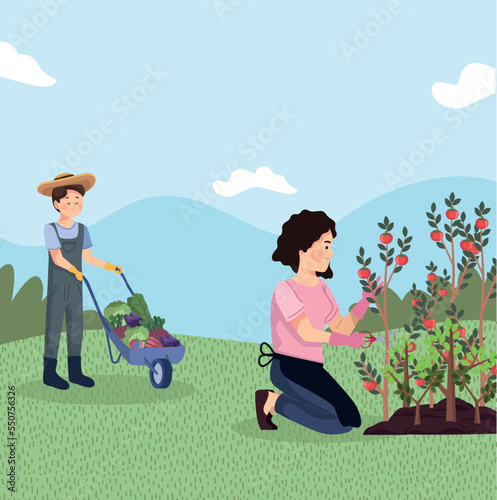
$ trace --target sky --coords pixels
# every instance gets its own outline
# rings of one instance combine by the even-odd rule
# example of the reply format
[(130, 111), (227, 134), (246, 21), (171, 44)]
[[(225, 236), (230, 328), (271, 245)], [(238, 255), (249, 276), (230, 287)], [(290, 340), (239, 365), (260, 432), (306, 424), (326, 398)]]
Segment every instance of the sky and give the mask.
[[(43, 225), (58, 218), (50, 200), (36, 193), (37, 185), (62, 173), (95, 173), (98, 183), (85, 197), (85, 206), (79, 220), (90, 226), (122, 207), (144, 198), (166, 195), (183, 197), (189, 210), (198, 210), (199, 200), (266, 231), (276, 233), (292, 213), (325, 207), (336, 221), (371, 200), (399, 187), (445, 176), (469, 176), (495, 180), (495, 94), (462, 111), (444, 108), (432, 97), (431, 88), (437, 82), (456, 83), (464, 67), (473, 62), (495, 67), (495, 5), (491, 2), (440, 0), (436, 2), (392, 1), (316, 2), (253, 1), (145, 2), (139, 3), (49, 0), (8, 2), (0, 8), (0, 40), (9, 42), (21, 53), (33, 56), (44, 71), (58, 82), (51, 86), (39, 87), (0, 78), (0, 177), (0, 239), (31, 246), (43, 244)], [(233, 170), (240, 168), (253, 172), (263, 166), (282, 176), (296, 192), (283, 193), (254, 188), (227, 198), (212, 189), (213, 181), (226, 181)]]

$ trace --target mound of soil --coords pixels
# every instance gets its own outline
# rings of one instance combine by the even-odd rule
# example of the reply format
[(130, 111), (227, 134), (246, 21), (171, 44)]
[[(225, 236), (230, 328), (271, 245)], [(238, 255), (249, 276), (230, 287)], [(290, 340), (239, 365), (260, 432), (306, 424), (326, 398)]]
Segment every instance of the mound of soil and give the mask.
[(446, 398), (435, 404), (433, 408), (426, 404), (420, 406), (421, 425), (414, 425), (415, 413), (415, 405), (408, 408), (401, 408), (394, 413), (389, 420), (380, 422), (365, 430), (364, 435), (394, 435), (417, 434), (496, 434), (496, 411), (487, 407), (480, 407), (480, 424), (474, 424), (474, 406), (456, 397), (456, 422), (445, 422)]

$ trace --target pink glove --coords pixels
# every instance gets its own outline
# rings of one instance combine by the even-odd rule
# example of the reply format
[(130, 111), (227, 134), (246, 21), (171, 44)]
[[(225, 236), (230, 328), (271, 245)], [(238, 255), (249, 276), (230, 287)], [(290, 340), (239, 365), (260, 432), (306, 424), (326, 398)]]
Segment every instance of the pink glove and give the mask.
[[(366, 312), (369, 307), (370, 303), (367, 299), (369, 298), (373, 298), (373, 293), (362, 291), (362, 299), (352, 308), (351, 313), (359, 319), (363, 318)], [(376, 289), (381, 289), (384, 283), (383, 282), (378, 285)], [(375, 280), (377, 284), (380, 279), (379, 275)]]
[(346, 335), (335, 332), (332, 332), (329, 339), (329, 345), (349, 345), (351, 336)]
[(353, 332), (350, 336), (341, 334), (336, 332), (332, 332), (329, 341), (329, 345), (346, 345), (350, 346), (354, 348), (359, 348), (364, 344), (364, 340), (363, 340), (366, 335), (358, 332)]
[(356, 332), (351, 333), (353, 334), (349, 337), (349, 345), (354, 348), (360, 348), (364, 343), (364, 337), (366, 337), (366, 334), (360, 333), (356, 331)]

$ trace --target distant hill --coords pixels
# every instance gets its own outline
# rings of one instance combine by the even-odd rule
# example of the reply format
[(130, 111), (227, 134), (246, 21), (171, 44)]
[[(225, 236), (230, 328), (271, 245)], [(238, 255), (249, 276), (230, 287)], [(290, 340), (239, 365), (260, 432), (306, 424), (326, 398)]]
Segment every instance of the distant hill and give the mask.
[[(195, 202), (200, 211), (186, 222), (182, 215), (184, 208), (193, 205), (191, 201), (176, 197), (155, 197), (133, 203), (90, 227), (94, 255), (122, 266), (134, 291), (143, 293), (153, 314), (166, 317), (166, 329), (186, 334), (255, 342), (270, 339), (269, 302), (276, 283), (291, 276), (292, 270), (270, 260), (278, 236), (263, 231), (211, 207)], [(362, 295), (357, 273), (358, 265), (355, 257), (361, 245), (373, 259), (372, 270), (382, 273), (385, 265), (379, 259), (377, 246), (380, 230), (376, 223), (386, 215), (394, 222), (394, 243), (405, 224), (413, 238), (407, 266), (392, 279), (391, 286), (402, 297), (415, 280), (421, 287), (426, 278), (425, 266), (431, 259), (442, 269), (449, 266), (445, 254), (429, 238), (429, 229), (425, 213), (434, 200), (440, 212), (445, 213), (444, 198), (452, 191), (462, 199), (460, 210), (465, 210), (470, 221), (475, 217), (473, 207), (482, 200), (492, 208), (489, 227), (495, 231), (495, 182), (472, 178), (445, 178), (415, 184), (393, 191), (367, 203), (337, 223), (337, 237), (333, 244), (332, 268), (336, 276), (328, 283), (343, 312)], [(39, 275), (46, 288), (47, 251), (42, 247), (26, 247), (2, 241), (0, 245), (0, 267), (7, 263), (14, 265), (17, 290), (30, 276)], [(111, 301), (126, 298), (127, 293), (119, 276), (86, 265), (84, 270), (102, 307)], [(84, 293), (84, 309), (95, 308), (88, 293)], [(486, 250), (495, 256), (495, 234)]]

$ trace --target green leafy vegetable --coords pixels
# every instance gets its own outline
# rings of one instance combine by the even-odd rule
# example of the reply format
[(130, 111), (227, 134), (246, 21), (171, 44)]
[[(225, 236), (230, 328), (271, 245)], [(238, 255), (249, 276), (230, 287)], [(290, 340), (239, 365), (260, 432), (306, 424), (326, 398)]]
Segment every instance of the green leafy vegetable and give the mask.
[(125, 336), (122, 340), (128, 347), (131, 340), (140, 340), (144, 342), (148, 341), (149, 335), (149, 331), (145, 327), (141, 325), (133, 328), (126, 328)]
[(160, 329), (162, 329), (165, 323), (165, 319), (157, 316), (152, 317), (154, 318), (145, 318), (142, 322), (141, 324), (147, 328), (148, 330), (153, 331)]
[(124, 325), (123, 324), (124, 315), (120, 314), (114, 314), (109, 317), (108, 320), (109, 323), (112, 328), (118, 328)]
[(148, 306), (142, 294), (136, 293), (127, 299), (127, 303), (132, 312), (139, 316), (144, 320), (152, 317), (149, 311)]
[[(104, 316), (110, 324), (110, 316), (129, 314), (131, 310), (129, 305), (122, 301), (114, 301), (107, 306), (104, 311)], [(122, 325), (117, 325), (120, 326)]]

